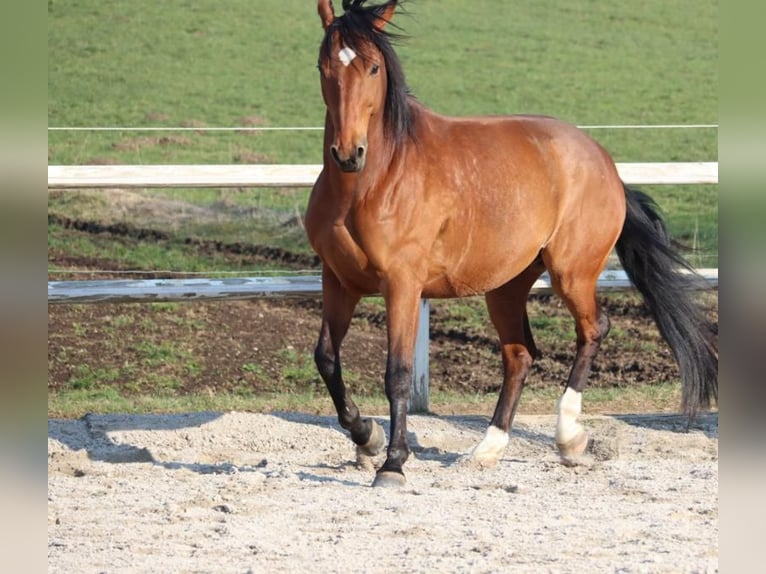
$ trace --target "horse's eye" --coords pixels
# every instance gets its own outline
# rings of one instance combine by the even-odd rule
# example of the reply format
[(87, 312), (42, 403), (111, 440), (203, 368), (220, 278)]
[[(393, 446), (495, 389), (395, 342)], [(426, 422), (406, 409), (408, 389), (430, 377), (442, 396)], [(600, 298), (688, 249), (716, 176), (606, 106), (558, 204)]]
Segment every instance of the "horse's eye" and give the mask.
[(370, 71), (370, 75), (376, 75), (379, 71), (379, 65), (377, 64), (373, 64)]

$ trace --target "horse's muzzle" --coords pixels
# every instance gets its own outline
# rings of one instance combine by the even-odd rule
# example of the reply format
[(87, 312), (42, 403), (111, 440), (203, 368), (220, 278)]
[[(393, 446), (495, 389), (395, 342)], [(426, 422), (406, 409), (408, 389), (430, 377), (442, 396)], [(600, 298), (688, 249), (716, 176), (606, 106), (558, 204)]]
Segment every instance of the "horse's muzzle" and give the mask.
[(357, 172), (361, 171), (365, 164), (366, 156), (366, 145), (359, 145), (346, 157), (342, 156), (337, 145), (333, 144), (330, 149), (333, 158), (343, 172)]

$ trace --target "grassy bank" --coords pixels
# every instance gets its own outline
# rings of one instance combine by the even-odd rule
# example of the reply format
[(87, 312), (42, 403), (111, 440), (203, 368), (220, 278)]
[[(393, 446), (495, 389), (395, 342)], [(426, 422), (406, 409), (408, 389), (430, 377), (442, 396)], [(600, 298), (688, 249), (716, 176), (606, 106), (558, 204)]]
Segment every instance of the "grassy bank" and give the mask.
[[(335, 411), (327, 393), (263, 393), (251, 396), (226, 393), (158, 397), (150, 394), (126, 397), (109, 387), (96, 391), (70, 391), (49, 394), (48, 403), (48, 418), (78, 418), (90, 412), (105, 413), (176, 413), (206, 411), (226, 412), (231, 411), (260, 412), (289, 411), (334, 415)], [(585, 393), (584, 414), (634, 413), (639, 412), (677, 412), (680, 401), (680, 390), (677, 384), (667, 383), (658, 385), (639, 385), (617, 389), (590, 389)], [(440, 415), (457, 414), (480, 414), (491, 417), (497, 400), (497, 394), (470, 394), (441, 391), (430, 395), (430, 412)], [(554, 414), (556, 401), (562, 391), (553, 385), (550, 389), (529, 389), (524, 392), (518, 414)], [(365, 415), (388, 415), (388, 402), (382, 393), (357, 397), (358, 404)]]

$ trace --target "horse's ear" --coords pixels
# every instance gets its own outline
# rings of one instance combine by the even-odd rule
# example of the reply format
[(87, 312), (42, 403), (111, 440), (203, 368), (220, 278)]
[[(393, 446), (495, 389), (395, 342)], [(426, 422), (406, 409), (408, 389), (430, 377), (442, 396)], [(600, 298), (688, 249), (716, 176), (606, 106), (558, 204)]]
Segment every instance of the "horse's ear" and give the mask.
[(394, 0), (388, 3), (385, 7), (381, 14), (375, 21), (375, 26), (378, 30), (382, 30), (392, 19), (396, 8), (397, 2), (398, 1)]
[(332, 24), (335, 19), (334, 8), (331, 0), (318, 0), (318, 11), (323, 27), (325, 30)]

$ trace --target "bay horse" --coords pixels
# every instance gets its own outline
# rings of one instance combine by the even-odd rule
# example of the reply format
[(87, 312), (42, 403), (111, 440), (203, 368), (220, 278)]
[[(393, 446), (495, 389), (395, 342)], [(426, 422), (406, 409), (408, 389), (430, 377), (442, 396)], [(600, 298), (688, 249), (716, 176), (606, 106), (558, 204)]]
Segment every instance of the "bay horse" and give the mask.
[(344, 13), (336, 17), (331, 0), (318, 0), (318, 11), (324, 31), (318, 61), (322, 97), (326, 106), (322, 170), (312, 190), (305, 215), (305, 226), (311, 245), (322, 260), (322, 321), (315, 353), (316, 366), (329, 391), (341, 424), (362, 454), (375, 455), (385, 447), (385, 432), (374, 420), (364, 417), (347, 393), (341, 370), (340, 350), (356, 306), (362, 296), (381, 293), (386, 307), (387, 351), (384, 389), (390, 405), (390, 433), (385, 462), (377, 471), (372, 486), (401, 486), (407, 483), (402, 468), (409, 454), (406, 420), (420, 299), (485, 295), (489, 316), (499, 335), (504, 375), (499, 398), (486, 434), (469, 455), (483, 464), (495, 464), (506, 448), (525, 378), (537, 353), (526, 310), (527, 295), (536, 279), (547, 270), (554, 290), (570, 310), (576, 325), (576, 356), (558, 408), (555, 441), (564, 461), (582, 455), (589, 439), (579, 421), (583, 391), (594, 357), (611, 324), (596, 300), (597, 279), (614, 247), (625, 271), (646, 302), (680, 366), (683, 407), (690, 417), (717, 398), (718, 352), (715, 331), (689, 293), (698, 279), (669, 237), (656, 204), (648, 195), (623, 185), (611, 156), (596, 142), (574, 126), (549, 117), (521, 115), (502, 117), (445, 117), (426, 108), (411, 95), (392, 43), (397, 37), (388, 28), (398, 4), (395, 0), (368, 6), (364, 0), (343, 0)]

